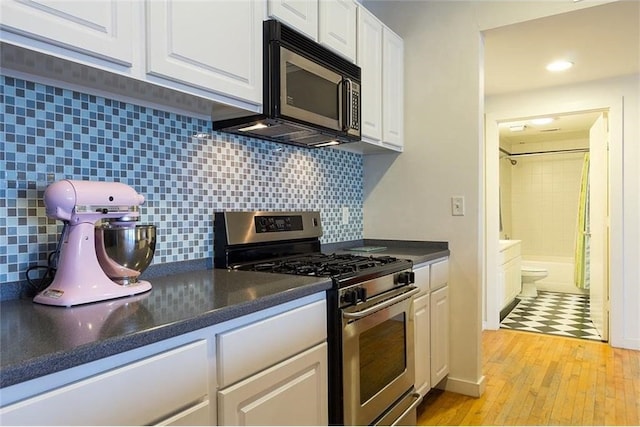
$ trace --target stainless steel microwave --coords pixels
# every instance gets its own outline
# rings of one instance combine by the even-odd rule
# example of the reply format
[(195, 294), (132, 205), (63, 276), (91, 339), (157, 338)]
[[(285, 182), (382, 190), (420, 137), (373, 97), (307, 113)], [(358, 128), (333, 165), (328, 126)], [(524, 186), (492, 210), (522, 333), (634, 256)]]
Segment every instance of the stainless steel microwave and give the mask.
[(213, 129), (285, 143), (310, 147), (319, 147), (361, 140), (360, 122), (361, 118), (361, 71), (359, 67), (276, 20), (267, 20), (263, 26), (264, 47), (263, 80), (263, 114), (253, 115), (213, 122)]

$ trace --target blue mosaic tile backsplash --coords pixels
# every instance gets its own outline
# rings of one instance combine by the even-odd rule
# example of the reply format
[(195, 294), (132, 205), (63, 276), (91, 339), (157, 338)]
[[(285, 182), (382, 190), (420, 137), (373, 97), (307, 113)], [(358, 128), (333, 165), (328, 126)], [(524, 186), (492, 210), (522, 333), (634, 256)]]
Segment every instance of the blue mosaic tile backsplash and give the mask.
[[(324, 230), (323, 243), (363, 239), (363, 159), (361, 155), (334, 149), (309, 149), (212, 132), (210, 121), (5, 76), (0, 76), (0, 284), (23, 281), (27, 267), (37, 264), (45, 266), (49, 252), (54, 251), (62, 225), (46, 217), (42, 197), (47, 184), (62, 179), (117, 181), (130, 185), (147, 199), (141, 210), (143, 223), (155, 224), (159, 230), (154, 264), (211, 258), (213, 242), (212, 212), (218, 210), (317, 210), (321, 212)], [(342, 206), (349, 207), (349, 224), (342, 225)], [(203, 138), (193, 136), (202, 133), (210, 136)]]

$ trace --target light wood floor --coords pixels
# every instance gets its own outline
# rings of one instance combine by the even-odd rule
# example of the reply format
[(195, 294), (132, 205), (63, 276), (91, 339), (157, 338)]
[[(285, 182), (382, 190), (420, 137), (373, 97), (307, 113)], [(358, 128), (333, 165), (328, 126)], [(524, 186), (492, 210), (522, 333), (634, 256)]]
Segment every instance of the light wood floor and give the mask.
[(524, 332), (505, 330), (483, 331), (483, 370), (486, 380), (486, 391), (479, 399), (439, 390), (432, 390), (418, 409), (418, 425), (640, 425), (640, 351), (616, 349), (605, 343)]

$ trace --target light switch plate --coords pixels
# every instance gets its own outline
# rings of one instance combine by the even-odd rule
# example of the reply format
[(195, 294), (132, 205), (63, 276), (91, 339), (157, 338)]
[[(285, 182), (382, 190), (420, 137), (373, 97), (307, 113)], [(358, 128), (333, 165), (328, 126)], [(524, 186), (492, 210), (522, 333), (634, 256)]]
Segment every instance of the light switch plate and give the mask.
[(451, 201), (451, 205), (452, 215), (455, 216), (462, 216), (465, 214), (464, 197), (462, 196), (452, 196)]
[(347, 206), (343, 206), (342, 209), (342, 225), (348, 225), (349, 223), (349, 209)]

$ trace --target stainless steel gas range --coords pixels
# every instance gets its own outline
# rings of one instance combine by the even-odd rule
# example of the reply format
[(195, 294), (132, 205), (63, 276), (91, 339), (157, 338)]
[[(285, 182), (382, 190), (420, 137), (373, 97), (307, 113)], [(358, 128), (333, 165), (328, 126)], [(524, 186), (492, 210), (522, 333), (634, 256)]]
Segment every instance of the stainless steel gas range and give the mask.
[(214, 214), (214, 267), (222, 268), (324, 277), (331, 277), (334, 286), (327, 292), (328, 311), (327, 321), (329, 356), (329, 423), (333, 425), (415, 425), (415, 410), (421, 399), (414, 389), (414, 327), (411, 313), (414, 296), (419, 290), (415, 287), (411, 261), (388, 256), (365, 256), (349, 253), (325, 254), (320, 251), (321, 222), (319, 212), (218, 212)]

